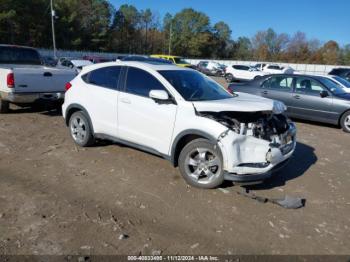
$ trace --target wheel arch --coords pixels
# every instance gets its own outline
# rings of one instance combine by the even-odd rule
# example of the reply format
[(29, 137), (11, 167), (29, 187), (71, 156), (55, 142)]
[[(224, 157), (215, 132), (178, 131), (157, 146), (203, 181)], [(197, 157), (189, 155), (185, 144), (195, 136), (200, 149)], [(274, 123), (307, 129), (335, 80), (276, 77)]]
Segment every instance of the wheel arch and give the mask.
[(217, 139), (211, 135), (207, 133), (200, 130), (196, 130), (192, 129), (190, 130), (186, 130), (179, 133), (174, 140), (173, 144), (172, 145), (171, 152), (170, 157), (171, 155), (171, 162), (175, 168), (176, 167), (178, 166), (178, 160), (181, 150), (190, 142), (196, 139), (201, 138), (207, 139), (212, 142), (217, 143)]
[(94, 130), (90, 116), (86, 109), (82, 106), (78, 104), (72, 104), (67, 108), (65, 118), (66, 127), (67, 125), (68, 127), (70, 118), (75, 112), (82, 111), (87, 118), (88, 121), (92, 132), (94, 135)]
[(339, 117), (338, 121), (338, 125), (341, 126), (341, 121), (343, 117), (346, 113), (350, 113), (350, 109), (348, 109), (344, 111)]

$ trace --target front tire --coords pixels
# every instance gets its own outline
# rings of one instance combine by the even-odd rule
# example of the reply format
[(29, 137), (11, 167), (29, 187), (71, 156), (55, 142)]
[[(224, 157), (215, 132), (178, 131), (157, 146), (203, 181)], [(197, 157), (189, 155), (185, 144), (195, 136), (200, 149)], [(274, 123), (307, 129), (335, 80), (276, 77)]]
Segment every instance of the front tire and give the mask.
[(180, 172), (186, 182), (192, 186), (200, 188), (209, 189), (215, 188), (222, 184), (224, 180), (223, 159), (221, 152), (217, 144), (210, 142), (209, 140), (200, 138), (201, 139), (196, 139), (187, 144), (182, 150), (179, 157), (179, 166)]
[(344, 132), (350, 133), (350, 111), (345, 113), (344, 114), (341, 119), (340, 122), (342, 128)]
[(93, 136), (92, 127), (91, 127), (87, 117), (82, 111), (78, 111), (74, 113), (73, 113), (71, 117), (70, 116), (69, 125), (70, 133), (72, 138), (76, 144), (82, 147), (86, 147), (90, 146), (95, 143), (93, 142), (95, 141)]
[(8, 113), (9, 111), (9, 102), (7, 101), (5, 101), (0, 98), (0, 113)]

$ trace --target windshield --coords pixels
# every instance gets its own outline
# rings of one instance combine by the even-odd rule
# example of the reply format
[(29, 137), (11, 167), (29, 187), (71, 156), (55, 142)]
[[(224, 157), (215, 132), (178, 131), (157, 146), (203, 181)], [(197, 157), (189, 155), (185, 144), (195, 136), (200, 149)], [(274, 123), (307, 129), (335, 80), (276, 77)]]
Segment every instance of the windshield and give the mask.
[(336, 76), (332, 77), (337, 81), (343, 85), (347, 88), (350, 88), (350, 82), (343, 78)]
[(326, 86), (332, 93), (336, 95), (338, 94), (342, 94), (346, 93), (342, 87), (334, 81), (328, 78), (322, 77), (323, 78), (319, 78), (320, 82)]
[(198, 101), (217, 100), (231, 98), (234, 97), (229, 93), (220, 85), (213, 80), (195, 71), (179, 70), (163, 70), (158, 72), (182, 95), (185, 100), (190, 101)]
[(41, 59), (38, 52), (36, 50), (28, 48), (12, 47), (0, 47), (0, 64), (23, 64), (36, 65), (40, 65), (41, 63)]
[(176, 64), (188, 64), (188, 62), (186, 62), (183, 58), (177, 57), (175, 57), (173, 58)]

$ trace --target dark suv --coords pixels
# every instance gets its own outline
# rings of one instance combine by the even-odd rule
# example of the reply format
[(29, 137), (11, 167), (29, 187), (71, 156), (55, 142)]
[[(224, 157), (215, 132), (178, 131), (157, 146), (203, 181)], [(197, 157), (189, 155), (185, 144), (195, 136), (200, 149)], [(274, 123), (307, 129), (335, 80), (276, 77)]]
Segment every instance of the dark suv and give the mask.
[(350, 81), (350, 68), (336, 68), (332, 69), (329, 73), (329, 75), (335, 75), (343, 78), (349, 81)]

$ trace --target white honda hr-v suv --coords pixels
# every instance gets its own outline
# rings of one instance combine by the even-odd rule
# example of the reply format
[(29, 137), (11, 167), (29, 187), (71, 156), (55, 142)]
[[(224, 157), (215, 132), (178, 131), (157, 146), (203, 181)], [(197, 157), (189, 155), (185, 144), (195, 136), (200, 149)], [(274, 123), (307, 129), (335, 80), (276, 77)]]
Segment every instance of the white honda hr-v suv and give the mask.
[(71, 135), (75, 143), (83, 147), (92, 145), (96, 139), (108, 139), (159, 155), (171, 161), (174, 166), (178, 166), (183, 177), (190, 185), (202, 188), (213, 188), (219, 186), (225, 179), (242, 183), (260, 182), (270, 177), (274, 171), (284, 166), (295, 150), (296, 142), (296, 129), (293, 123), (283, 114), (286, 108), (283, 103), (243, 93), (230, 93), (210, 78), (194, 70), (170, 65), (135, 62), (111, 62), (84, 67), (78, 76), (66, 85), (65, 101), (62, 107), (62, 111)]

